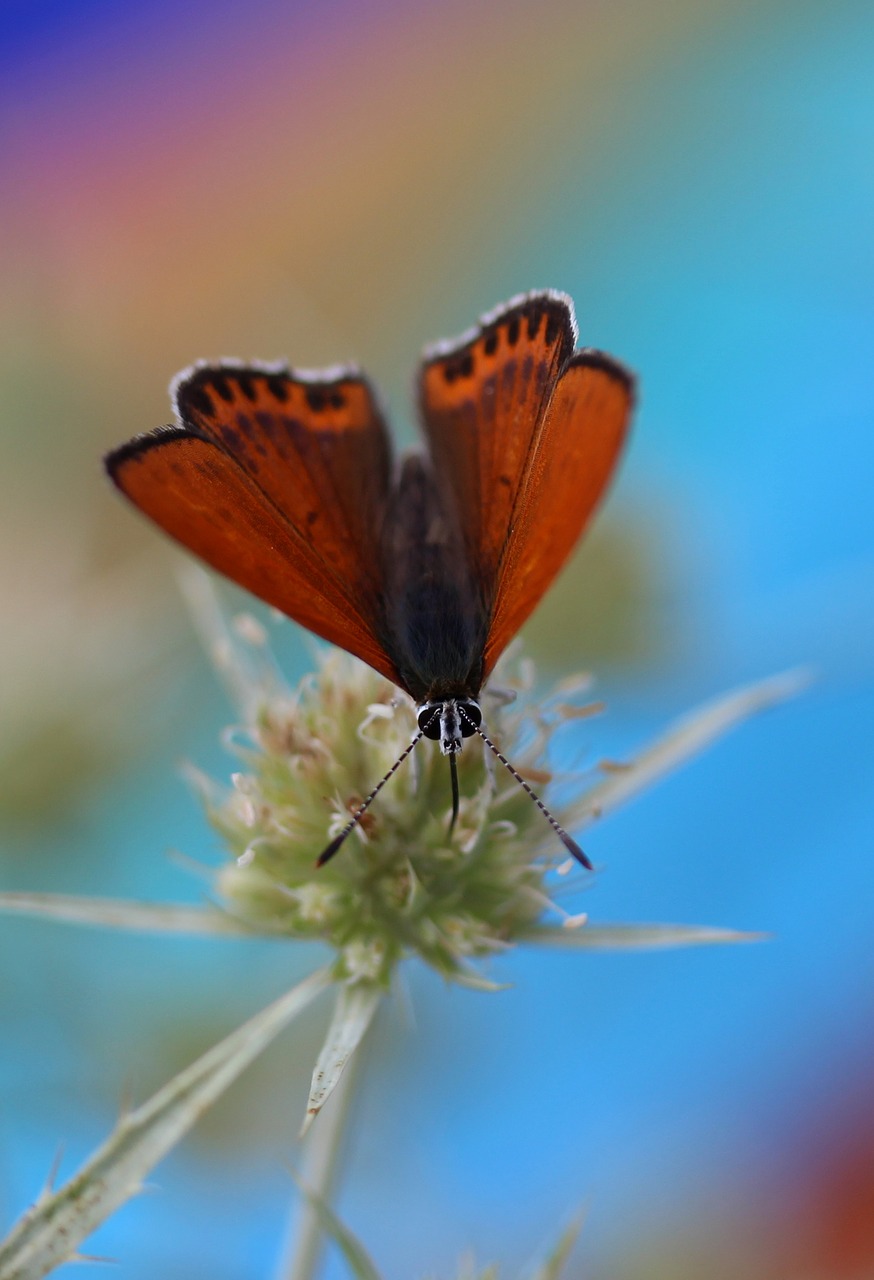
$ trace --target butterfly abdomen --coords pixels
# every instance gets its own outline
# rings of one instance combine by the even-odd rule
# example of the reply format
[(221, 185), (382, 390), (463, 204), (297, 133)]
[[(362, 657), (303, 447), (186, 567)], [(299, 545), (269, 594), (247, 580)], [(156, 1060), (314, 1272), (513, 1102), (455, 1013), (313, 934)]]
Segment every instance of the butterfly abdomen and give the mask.
[(417, 700), (476, 695), (482, 681), (482, 657), (487, 629), (487, 607), (471, 574), (455, 517), (442, 501), (425, 455), (413, 452), (404, 459), (384, 530), (387, 645), (408, 691)]

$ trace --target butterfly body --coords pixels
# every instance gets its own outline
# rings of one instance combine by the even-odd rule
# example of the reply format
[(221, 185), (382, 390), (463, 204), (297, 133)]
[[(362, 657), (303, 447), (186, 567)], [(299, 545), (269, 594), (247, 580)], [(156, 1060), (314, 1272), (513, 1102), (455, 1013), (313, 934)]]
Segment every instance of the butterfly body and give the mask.
[(417, 703), (464, 696), (475, 697), (482, 686), (483, 655), (487, 633), (487, 610), (465, 554), (463, 538), (452, 509), (442, 499), (427, 456), (417, 451), (402, 459), (396, 488), (383, 530), (385, 640), (398, 672), (398, 681)]
[(577, 350), (573, 306), (567, 295), (545, 291), (518, 297), (490, 314), (461, 338), (426, 349), (420, 371), (419, 404), (427, 447), (393, 464), (390, 437), (368, 382), (356, 368), (344, 367), (307, 375), (279, 365), (199, 364), (180, 374), (171, 386), (178, 423), (141, 436), (109, 454), (105, 465), (118, 488), (161, 528), (220, 572), (311, 630), (364, 660), (407, 692), (417, 704), (419, 734), (439, 741), (452, 766), (454, 810), (458, 808), (455, 757), (465, 737), (483, 733), (478, 697), (497, 659), (541, 598), (569, 554), (607, 485), (622, 445), (633, 400), (633, 380), (620, 364), (597, 350)]

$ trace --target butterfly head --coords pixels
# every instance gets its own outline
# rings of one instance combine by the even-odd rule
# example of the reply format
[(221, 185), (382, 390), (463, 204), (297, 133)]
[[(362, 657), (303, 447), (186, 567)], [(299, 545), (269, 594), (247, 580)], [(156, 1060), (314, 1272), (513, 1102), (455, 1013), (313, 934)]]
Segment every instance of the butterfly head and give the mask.
[(482, 724), (482, 712), (477, 702), (470, 698), (451, 698), (442, 700), (428, 700), (417, 708), (418, 727), (425, 737), (439, 742), (443, 755), (453, 755), (462, 749), (462, 740), (474, 735)]

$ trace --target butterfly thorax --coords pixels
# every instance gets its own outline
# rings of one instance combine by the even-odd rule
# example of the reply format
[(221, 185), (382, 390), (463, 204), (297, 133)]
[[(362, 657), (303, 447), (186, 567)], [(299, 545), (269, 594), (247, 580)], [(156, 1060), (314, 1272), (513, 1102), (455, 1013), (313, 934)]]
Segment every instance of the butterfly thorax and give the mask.
[(454, 513), (439, 493), (431, 470), (423, 454), (414, 453), (405, 458), (387, 517), (383, 541), (385, 564), (385, 647), (396, 665), (402, 684), (419, 704), (435, 704), (475, 699), (482, 685), (483, 653), (490, 611), (474, 578)]

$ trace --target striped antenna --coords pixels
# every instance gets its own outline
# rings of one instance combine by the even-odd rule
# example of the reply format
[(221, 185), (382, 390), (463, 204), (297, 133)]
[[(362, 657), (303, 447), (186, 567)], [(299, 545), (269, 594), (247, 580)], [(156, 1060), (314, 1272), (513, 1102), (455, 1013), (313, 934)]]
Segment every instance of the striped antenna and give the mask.
[(424, 735), (422, 731), (418, 731), (412, 740), (381, 780), (377, 784), (357, 809), (352, 817), (337, 837), (333, 839), (317, 859), (316, 866), (320, 867), (326, 864), (337, 852), (345, 840), (361, 819), (363, 815), (382, 788), (409, 755)]
[(588, 870), (594, 870), (593, 865), (585, 853), (557, 821), (533, 790), (481, 728), (475, 725), (472, 719), (464, 712), (463, 708), (458, 708), (494, 754), (533, 801), (549, 823), (571, 855)]

